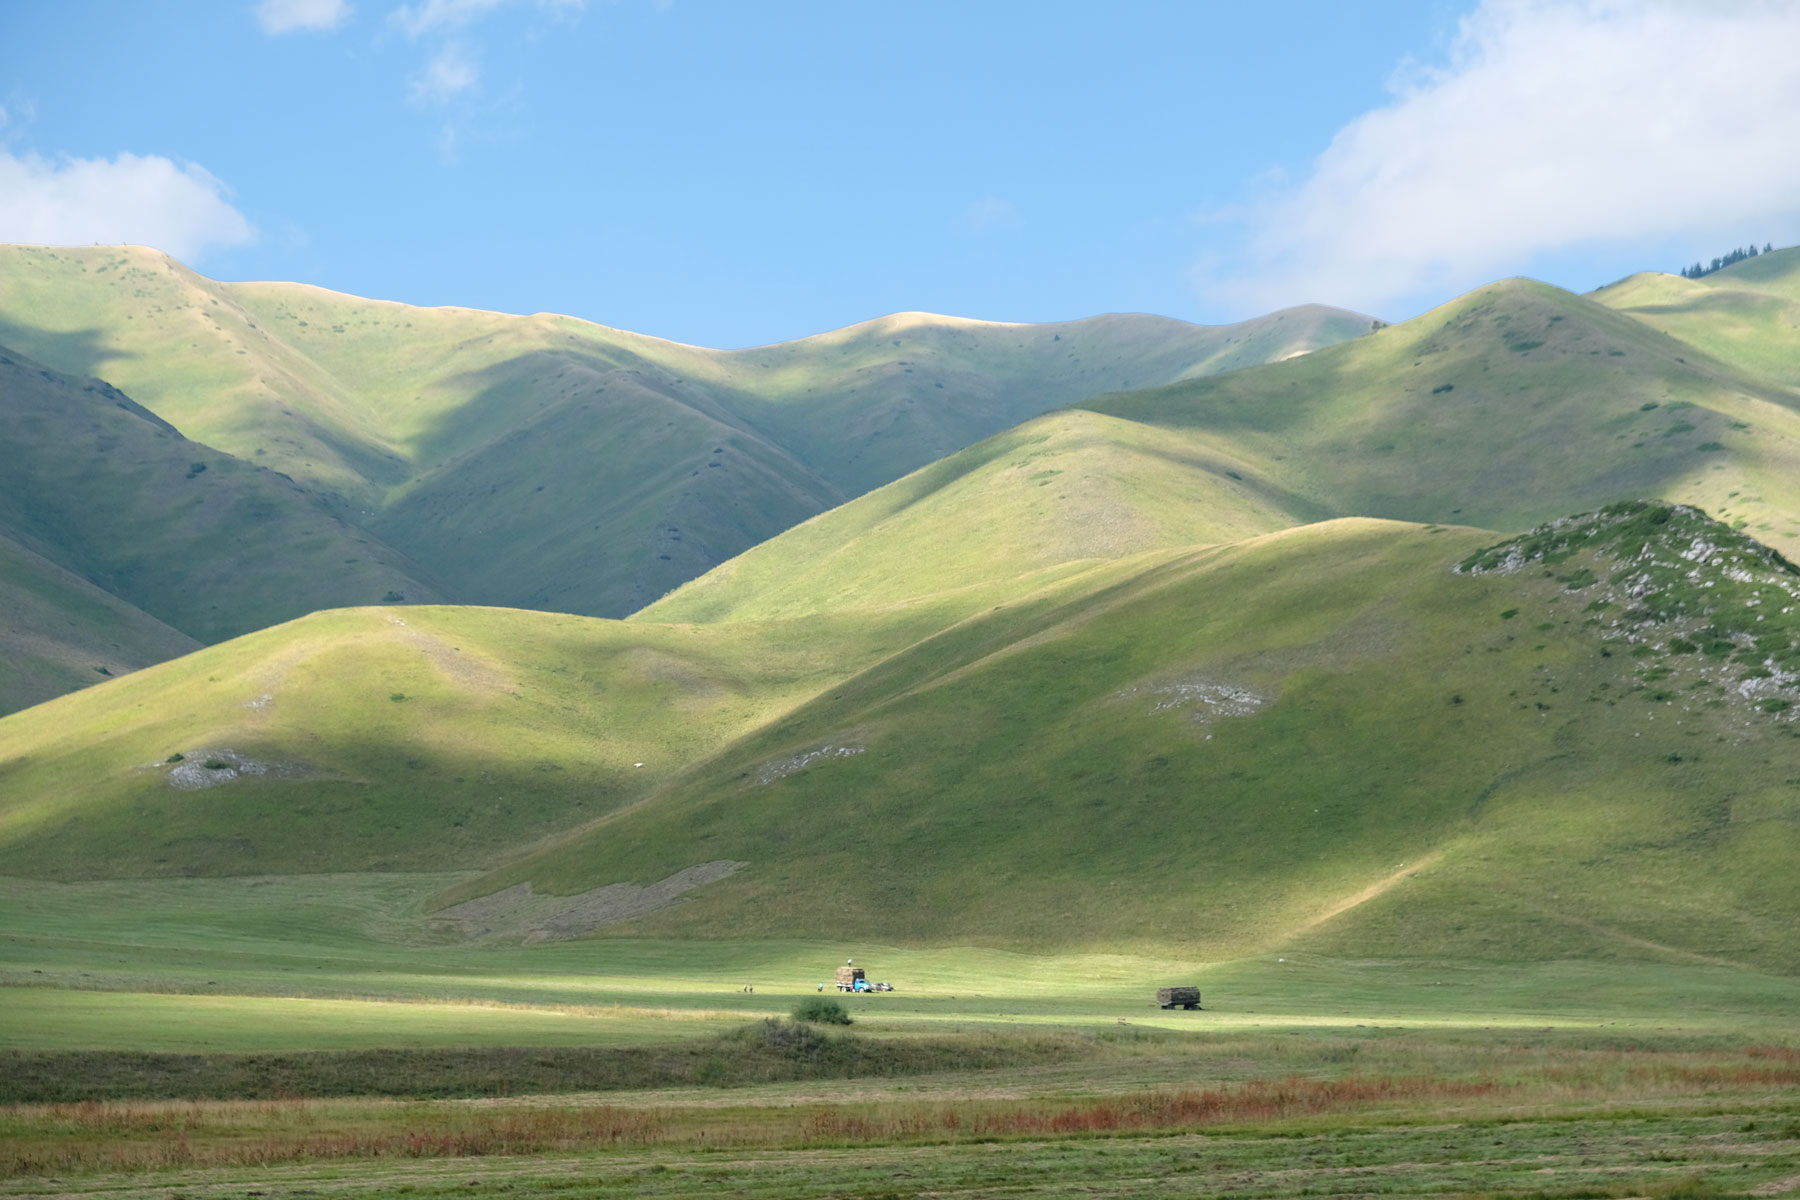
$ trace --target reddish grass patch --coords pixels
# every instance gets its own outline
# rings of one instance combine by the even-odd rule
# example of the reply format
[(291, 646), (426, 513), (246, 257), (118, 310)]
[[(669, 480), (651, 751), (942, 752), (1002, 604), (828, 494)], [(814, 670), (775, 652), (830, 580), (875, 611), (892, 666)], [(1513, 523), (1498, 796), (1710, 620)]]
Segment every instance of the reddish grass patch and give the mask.
[(952, 1107), (935, 1112), (869, 1116), (822, 1108), (811, 1116), (804, 1131), (808, 1141), (852, 1142), (917, 1138), (1064, 1135), (1261, 1123), (1382, 1103), (1492, 1095), (1504, 1085), (1491, 1081), (1460, 1082), (1421, 1077), (1320, 1080), (1292, 1077), (1280, 1080), (1253, 1080), (1236, 1088), (1149, 1092), (1071, 1105), (1023, 1104), (968, 1112)]
[(1800, 1063), (1800, 1049), (1778, 1045), (1757, 1045), (1746, 1048), (1745, 1054), (1751, 1058)]
[[(305, 1134), (222, 1135), (216, 1125), (208, 1131), (200, 1105), (191, 1114), (182, 1108), (136, 1109), (128, 1105), (88, 1104), (55, 1107), (45, 1115), (67, 1120), (86, 1136), (35, 1145), (17, 1144), (0, 1161), (0, 1176), (89, 1169), (134, 1171), (197, 1166), (259, 1166), (302, 1161), (378, 1158), (462, 1158), (656, 1144), (667, 1138), (671, 1124), (665, 1112), (601, 1107), (468, 1112), (439, 1128), (368, 1131), (343, 1130)], [(120, 1135), (136, 1135), (137, 1140), (117, 1140)]]

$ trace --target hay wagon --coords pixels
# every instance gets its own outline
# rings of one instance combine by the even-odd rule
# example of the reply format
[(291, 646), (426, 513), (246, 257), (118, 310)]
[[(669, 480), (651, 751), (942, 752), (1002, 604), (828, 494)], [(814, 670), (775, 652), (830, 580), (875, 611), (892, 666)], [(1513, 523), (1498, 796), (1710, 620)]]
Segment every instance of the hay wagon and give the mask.
[(1163, 1009), (1171, 1009), (1179, 1007), (1188, 1010), (1198, 1010), (1201, 1006), (1201, 994), (1197, 986), (1175, 986), (1159, 988), (1157, 994), (1157, 1003)]
[(894, 990), (891, 984), (883, 982), (875, 982), (867, 980), (864, 969), (847, 964), (836, 969), (835, 987), (841, 992), (865, 993), (870, 992), (886, 992)]

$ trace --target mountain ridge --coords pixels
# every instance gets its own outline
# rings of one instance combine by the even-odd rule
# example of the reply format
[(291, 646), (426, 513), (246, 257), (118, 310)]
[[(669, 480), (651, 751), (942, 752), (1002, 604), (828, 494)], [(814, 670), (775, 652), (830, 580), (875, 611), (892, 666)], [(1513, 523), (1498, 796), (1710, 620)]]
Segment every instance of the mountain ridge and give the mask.
[[(460, 307), (416, 308), (294, 283), (210, 281), (159, 253), (131, 247), (56, 248), (0, 246), (0, 337), (62, 369), (104, 376), (199, 442), (284, 472), (312, 489), (339, 515), (400, 546), (460, 600), (621, 616), (785, 527), (1036, 413), (1109, 388), (1173, 378), (1300, 350), (1368, 330), (1371, 319), (1314, 306), (1233, 326), (1208, 327), (1144, 315), (1117, 315), (1042, 326), (894, 314), (793, 342), (721, 352), (550, 314), (506, 315)], [(560, 491), (560, 512), (594, 515), (542, 524), (538, 487)], [(560, 409), (555, 436), (531, 437), (534, 423)], [(520, 547), (554, 548), (541, 576)], [(606, 403), (605, 390), (629, 385), (626, 403)], [(508, 511), (536, 506), (539, 517), (509, 521)]]

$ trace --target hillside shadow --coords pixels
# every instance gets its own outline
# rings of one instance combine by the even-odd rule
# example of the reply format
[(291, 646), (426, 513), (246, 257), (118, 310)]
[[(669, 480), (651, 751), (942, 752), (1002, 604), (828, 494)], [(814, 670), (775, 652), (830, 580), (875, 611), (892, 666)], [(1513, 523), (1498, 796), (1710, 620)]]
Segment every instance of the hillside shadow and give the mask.
[(1635, 304), (1621, 310), (1636, 315), (1678, 316), (1699, 314), (1722, 310), (1730, 313), (1747, 308), (1758, 310), (1779, 310), (1794, 303), (1776, 295), (1751, 289), (1715, 289), (1684, 301), (1647, 304)]
[(104, 378), (103, 369), (107, 362), (137, 357), (134, 353), (116, 350), (103, 344), (104, 331), (98, 328), (57, 331), (17, 322), (0, 315), (0, 345), (40, 364), (65, 373)]
[[(423, 426), (413, 445), (415, 461), (428, 470), (489, 445), (557, 408), (601, 397), (618, 385), (648, 393), (751, 436), (760, 436), (755, 429), (715, 400), (710, 391), (633, 354), (617, 351), (601, 355), (589, 350), (547, 348), (527, 351), (477, 369), (449, 376), (432, 385), (441, 392), (468, 397)], [(583, 377), (571, 383), (568, 377), (575, 372)]]

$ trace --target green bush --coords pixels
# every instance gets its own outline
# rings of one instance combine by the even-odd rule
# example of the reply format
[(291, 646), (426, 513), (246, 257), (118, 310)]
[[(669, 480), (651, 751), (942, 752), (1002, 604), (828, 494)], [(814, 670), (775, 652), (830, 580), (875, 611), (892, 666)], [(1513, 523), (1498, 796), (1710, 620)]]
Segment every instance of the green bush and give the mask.
[(791, 1016), (798, 1021), (826, 1024), (848, 1025), (852, 1023), (852, 1018), (838, 1001), (823, 997), (813, 997), (805, 1000), (794, 1009)]

